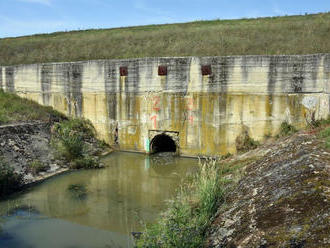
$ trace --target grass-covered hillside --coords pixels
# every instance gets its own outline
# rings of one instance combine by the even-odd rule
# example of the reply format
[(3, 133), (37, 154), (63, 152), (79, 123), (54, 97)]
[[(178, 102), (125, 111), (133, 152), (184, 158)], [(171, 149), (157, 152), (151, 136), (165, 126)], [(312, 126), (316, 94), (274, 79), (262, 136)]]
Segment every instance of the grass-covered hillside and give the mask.
[(50, 117), (64, 117), (61, 114), (49, 107), (42, 106), (33, 101), (26, 99), (20, 97), (12, 93), (6, 93), (0, 89), (0, 125), (5, 124), (21, 122), (36, 121), (48, 121)]
[(82, 60), (169, 56), (212, 56), (235, 55), (252, 55), (302, 54), (325, 53), (330, 52), (330, 12), (320, 14), (251, 19), (231, 20), (197, 21), (189, 23), (141, 26), (125, 28), (64, 32), (49, 34), (0, 39), (0, 65), (27, 64), (45, 62), (75, 61)]

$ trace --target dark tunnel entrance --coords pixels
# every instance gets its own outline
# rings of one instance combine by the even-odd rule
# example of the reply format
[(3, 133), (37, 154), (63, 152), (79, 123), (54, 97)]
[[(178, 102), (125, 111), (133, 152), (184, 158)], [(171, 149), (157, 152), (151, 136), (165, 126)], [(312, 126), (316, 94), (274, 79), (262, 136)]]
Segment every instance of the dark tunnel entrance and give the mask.
[(152, 154), (162, 152), (176, 152), (177, 148), (175, 143), (171, 137), (165, 134), (159, 134), (161, 135), (156, 135), (152, 140), (150, 146), (150, 150)]

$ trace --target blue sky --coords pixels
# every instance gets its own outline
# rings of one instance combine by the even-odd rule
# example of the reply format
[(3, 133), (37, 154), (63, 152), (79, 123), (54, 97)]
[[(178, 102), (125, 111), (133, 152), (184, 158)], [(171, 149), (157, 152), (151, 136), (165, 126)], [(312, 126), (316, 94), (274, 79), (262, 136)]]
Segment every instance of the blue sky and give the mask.
[(48, 33), (58, 31), (62, 31), (95, 28), (105, 28), (165, 23), (184, 22), (198, 20), (221, 19), (235, 19), (245, 17), (249, 17), (272, 16), (324, 12), (330, 11), (330, 0), (125, 0), (43, 0), (0, 0), (0, 37), (10, 37), (41, 33)]

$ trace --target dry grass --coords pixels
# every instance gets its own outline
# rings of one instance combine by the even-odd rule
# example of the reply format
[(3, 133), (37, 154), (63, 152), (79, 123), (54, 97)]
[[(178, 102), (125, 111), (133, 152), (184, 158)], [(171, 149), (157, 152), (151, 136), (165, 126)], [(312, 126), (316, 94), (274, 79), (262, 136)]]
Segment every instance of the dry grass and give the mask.
[(311, 15), (233, 20), (198, 21), (189, 23), (141, 26), (126, 28), (92, 30), (67, 32), (11, 38), (0, 39), (0, 65), (27, 64), (45, 62), (76, 61), (81, 60), (144, 57), (173, 56), (212, 56), (235, 55), (256, 55), (265, 54), (269, 55), (288, 54), (302, 54), (325, 53), (330, 52), (330, 12)]

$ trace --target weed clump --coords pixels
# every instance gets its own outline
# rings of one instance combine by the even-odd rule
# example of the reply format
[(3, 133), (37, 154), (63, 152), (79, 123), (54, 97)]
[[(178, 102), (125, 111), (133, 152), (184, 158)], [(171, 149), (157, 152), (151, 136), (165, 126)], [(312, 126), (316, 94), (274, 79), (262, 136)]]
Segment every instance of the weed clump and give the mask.
[(12, 167), (11, 167), (0, 158), (0, 198), (1, 198), (15, 191), (20, 188), (23, 182), (23, 178), (21, 174), (16, 173)]
[(257, 141), (256, 141), (250, 137), (247, 130), (245, 130), (238, 136), (237, 137), (235, 141), (236, 148), (238, 152), (246, 152), (250, 150), (252, 150), (258, 147), (261, 144)]
[(58, 157), (62, 157), (66, 160), (70, 162), (70, 167), (74, 169), (88, 168), (98, 168), (100, 167), (97, 159), (91, 156), (86, 143), (92, 139), (95, 134), (95, 130), (90, 121), (82, 119), (72, 119), (55, 124), (52, 129), (52, 138), (51, 142), (52, 146), (56, 149)]
[(285, 121), (286, 122), (281, 123), (280, 129), (279, 136), (286, 136), (291, 135), (297, 132), (297, 129), (292, 125)]

